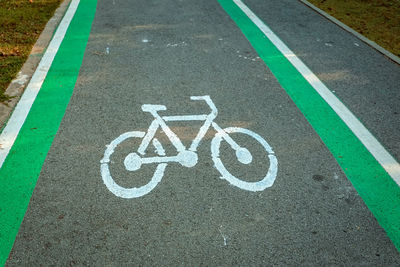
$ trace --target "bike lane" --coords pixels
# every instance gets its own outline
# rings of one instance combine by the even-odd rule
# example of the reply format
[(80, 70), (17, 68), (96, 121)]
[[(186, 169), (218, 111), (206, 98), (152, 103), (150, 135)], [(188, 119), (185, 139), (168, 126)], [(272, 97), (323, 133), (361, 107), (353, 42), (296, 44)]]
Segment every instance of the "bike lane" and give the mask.
[[(74, 94), (46, 160), (8, 263), (54, 263), (99, 264), (140, 263), (169, 265), (174, 264), (209, 264), (279, 263), (295, 264), (396, 263), (397, 252), (320, 139), (229, 17), (217, 3), (139, 1), (127, 2), (104, 2), (100, 1)], [(222, 127), (236, 126), (249, 129), (261, 135), (273, 147), (279, 162), (278, 175), (273, 187), (257, 193), (241, 190), (218, 178), (220, 174), (213, 166), (209, 144), (215, 132), (206, 135), (199, 147), (199, 163), (193, 168), (182, 167), (178, 163), (168, 164), (162, 181), (152, 192), (140, 198), (128, 200), (116, 197), (103, 184), (100, 173), (100, 164), (106, 145), (122, 133), (134, 130), (146, 131), (153, 118), (140, 110), (142, 104), (162, 104), (167, 106), (166, 115), (205, 114), (211, 112), (206, 104), (188, 100), (192, 95), (210, 95), (219, 112), (215, 121)], [(231, 172), (236, 172), (250, 180), (266, 173), (265, 155), (252, 140), (242, 139), (251, 151), (263, 159), (249, 165), (237, 167), (237, 161), (228, 146), (221, 146), (221, 156)], [(127, 186), (147, 183), (156, 167), (142, 166), (139, 175), (123, 170), (123, 159), (138, 143), (131, 142), (115, 155), (114, 170), (120, 184)], [(194, 138), (200, 124), (181, 123), (168, 123), (186, 145)], [(159, 138), (168, 155), (175, 150), (160, 133)]]

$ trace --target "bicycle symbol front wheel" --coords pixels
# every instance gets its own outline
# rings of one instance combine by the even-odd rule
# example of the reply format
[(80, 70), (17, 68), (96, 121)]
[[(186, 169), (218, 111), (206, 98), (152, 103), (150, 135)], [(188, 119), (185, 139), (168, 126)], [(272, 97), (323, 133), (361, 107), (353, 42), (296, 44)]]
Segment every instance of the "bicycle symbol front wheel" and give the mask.
[(157, 166), (152, 178), (148, 183), (144, 185), (139, 187), (127, 188), (121, 186), (116, 183), (111, 174), (110, 169), (111, 157), (118, 145), (130, 138), (143, 138), (145, 134), (144, 132), (137, 131), (125, 132), (127, 133), (122, 134), (111, 142), (107, 147), (105, 151), (103, 159), (101, 161), (101, 175), (104, 183), (109, 190), (115, 195), (122, 198), (137, 198), (147, 194), (156, 187), (161, 180), (163, 176), (167, 163), (161, 163)]
[(269, 168), (267, 173), (263, 179), (259, 181), (255, 182), (250, 182), (244, 181), (232, 175), (225, 167), (222, 162), (220, 158), (220, 146), (223, 139), (223, 135), (217, 133), (212, 140), (211, 145), (211, 150), (212, 158), (214, 162), (216, 168), (221, 174), (223, 179), (227, 180), (231, 184), (241, 189), (249, 191), (262, 191), (267, 188), (272, 186), (275, 180), (277, 174), (278, 166), (278, 162), (276, 157), (272, 149), (268, 143), (259, 135), (247, 129), (235, 127), (229, 127), (222, 130), (227, 134), (234, 133), (241, 133), (249, 136), (253, 138), (265, 149), (268, 154), (269, 162)]

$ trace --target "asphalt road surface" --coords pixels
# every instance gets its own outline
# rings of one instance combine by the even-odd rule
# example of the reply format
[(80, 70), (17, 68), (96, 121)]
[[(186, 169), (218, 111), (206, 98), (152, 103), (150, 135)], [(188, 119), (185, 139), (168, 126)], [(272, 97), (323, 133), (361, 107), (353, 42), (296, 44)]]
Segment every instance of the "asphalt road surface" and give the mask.
[[(312, 126), (232, 18), (217, 1), (173, 0), (99, 0), (80, 70), (70, 102), (43, 165), (33, 194), (6, 264), (7, 266), (72, 265), (115, 266), (190, 266), (194, 265), (217, 266), (267, 266), (272, 265), (295, 266), (347, 265), (366, 266), (400, 266), (400, 256), (395, 246), (356, 190), (338, 162)], [(244, 0), (245, 4), (278, 35), (281, 39), (342, 101), (396, 159), (400, 160), (400, 89), (400, 67), (340, 28), (297, 1), (276, 1)], [(209, 123), (195, 153), (188, 153), (177, 159), (177, 141), (171, 142), (172, 130), (187, 149), (205, 122), (188, 120), (199, 117), (168, 117), (155, 119), (156, 114), (167, 116), (212, 114), (207, 117)], [(253, 158), (250, 164), (240, 163), (233, 149), (219, 130), (227, 128), (233, 142), (249, 150)], [(142, 154), (137, 152), (145, 133), (155, 130)], [(143, 110), (142, 104), (165, 105), (152, 114)], [(111, 178), (122, 188), (146, 187), (136, 191), (125, 190), (106, 180)], [(190, 96), (207, 96), (210, 102), (190, 100)], [(167, 163), (156, 160), (168, 156), (172, 159)], [(235, 181), (235, 176), (243, 181), (242, 189)], [(148, 162), (138, 161), (136, 157), (149, 158)], [(265, 176), (265, 183), (256, 184)]]

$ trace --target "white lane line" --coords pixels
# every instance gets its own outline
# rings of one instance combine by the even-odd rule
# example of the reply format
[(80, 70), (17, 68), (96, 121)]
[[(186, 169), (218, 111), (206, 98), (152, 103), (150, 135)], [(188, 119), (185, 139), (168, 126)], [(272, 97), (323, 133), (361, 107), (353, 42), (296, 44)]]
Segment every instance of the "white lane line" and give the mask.
[(22, 96), (3, 131), (0, 136), (0, 168), (1, 168), (18, 135), (21, 128), (24, 123), (45, 79), (53, 61), (63, 40), (66, 32), (79, 4), (80, 0), (72, 0), (72, 1), (54, 36), (49, 45), (38, 66)]
[(397, 184), (400, 186), (400, 165), (358, 119), (354, 115), (318, 78), (272, 31), (272, 30), (259, 19), (241, 0), (233, 0), (235, 3), (252, 21), (291, 63), (301, 74), (320, 95), (324, 99), (351, 130), (381, 165)]

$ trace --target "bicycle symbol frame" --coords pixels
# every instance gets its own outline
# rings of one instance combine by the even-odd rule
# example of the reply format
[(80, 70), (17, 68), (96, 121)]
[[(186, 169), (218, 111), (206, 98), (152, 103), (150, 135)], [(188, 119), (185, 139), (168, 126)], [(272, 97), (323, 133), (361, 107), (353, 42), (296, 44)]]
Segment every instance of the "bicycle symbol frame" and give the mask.
[[(216, 134), (211, 143), (211, 155), (214, 163), (214, 167), (220, 172), (221, 178), (227, 181), (231, 184), (241, 189), (251, 191), (262, 191), (272, 186), (276, 178), (278, 167), (278, 162), (273, 150), (267, 142), (259, 135), (247, 129), (235, 127), (230, 127), (223, 129), (213, 121), (217, 117), (218, 111), (210, 96), (205, 96), (191, 96), (190, 99), (196, 101), (205, 101), (211, 109), (211, 113), (207, 114), (199, 115), (160, 116), (157, 112), (167, 110), (166, 106), (146, 104), (142, 105), (142, 111), (150, 113), (154, 118), (146, 133), (141, 131), (131, 131), (122, 134), (111, 142), (107, 147), (101, 162), (101, 175), (104, 183), (109, 190), (115, 195), (122, 198), (135, 198), (143, 196), (147, 194), (154, 189), (161, 180), (164, 174), (165, 169), (168, 163), (176, 162), (186, 167), (192, 167), (196, 165), (198, 161), (197, 148), (210, 127), (215, 128)], [(253, 159), (249, 150), (237, 144), (229, 135), (231, 133), (241, 133), (249, 136), (253, 138), (266, 150), (269, 160), (269, 168), (267, 174), (260, 181), (254, 182), (250, 182), (244, 181), (232, 175), (224, 166), (219, 156), (219, 152), (221, 141), (225, 140), (231, 147), (235, 151), (238, 161), (243, 164), (250, 164)], [(110, 158), (119, 144), (130, 138), (143, 138), (136, 153), (133, 152), (127, 155), (124, 160), (124, 165), (127, 171), (138, 171), (143, 164), (158, 164), (151, 180), (146, 184), (140, 187), (126, 188), (117, 184), (111, 176), (110, 167), (111, 162)], [(188, 150), (183, 144), (179, 138), (165, 123), (174, 121), (204, 121), (204, 122)], [(166, 156), (165, 151), (160, 142), (155, 136), (156, 132), (160, 128), (162, 129), (178, 152), (176, 156)], [(146, 151), (151, 142), (155, 148), (157, 157), (145, 157)]]

